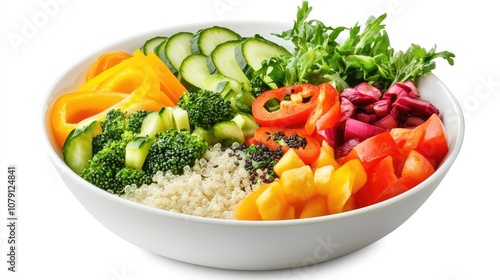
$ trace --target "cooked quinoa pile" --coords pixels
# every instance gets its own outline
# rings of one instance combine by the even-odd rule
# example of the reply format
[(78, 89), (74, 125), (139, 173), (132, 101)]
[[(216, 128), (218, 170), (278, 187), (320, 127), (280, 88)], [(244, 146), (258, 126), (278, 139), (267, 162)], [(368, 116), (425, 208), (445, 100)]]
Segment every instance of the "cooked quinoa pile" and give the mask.
[(258, 181), (252, 184), (249, 172), (245, 170), (245, 160), (243, 152), (235, 145), (230, 148), (222, 148), (220, 144), (217, 144), (207, 150), (205, 157), (196, 161), (193, 167), (185, 167), (183, 175), (158, 172), (153, 178), (153, 184), (138, 187), (134, 185), (125, 187), (125, 191), (122, 197), (126, 199), (157, 208), (175, 212), (205, 217), (228, 219), (232, 219), (234, 207), (248, 194), (257, 188), (262, 182)]

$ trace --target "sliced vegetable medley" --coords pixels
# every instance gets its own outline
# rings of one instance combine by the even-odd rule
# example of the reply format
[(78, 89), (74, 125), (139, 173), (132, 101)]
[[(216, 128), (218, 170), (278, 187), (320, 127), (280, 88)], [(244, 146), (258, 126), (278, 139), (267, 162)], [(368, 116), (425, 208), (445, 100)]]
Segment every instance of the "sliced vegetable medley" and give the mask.
[[(230, 29), (219, 26), (208, 27), (195, 32), (185, 31), (169, 36), (162, 34), (145, 41), (141, 47), (131, 53), (119, 51), (101, 54), (87, 70), (86, 79), (75, 91), (63, 95), (54, 102), (51, 115), (53, 134), (68, 166), (86, 180), (111, 193), (128, 197), (134, 193), (130, 190), (161, 183), (164, 174), (176, 179), (186, 174), (197, 174), (200, 180), (209, 180), (213, 176), (226, 181), (221, 188), (227, 188), (228, 202), (219, 206), (213, 190), (200, 189), (193, 192), (204, 197), (193, 213), (205, 213), (208, 206), (230, 212), (230, 218), (245, 220), (273, 220), (307, 218), (338, 213), (372, 205), (400, 194), (416, 186), (433, 174), (449, 152), (446, 135), (437, 107), (421, 98), (417, 86), (419, 77), (434, 70), (436, 58), (443, 58), (452, 66), (454, 55), (446, 51), (426, 50), (413, 43), (406, 52), (395, 52), (389, 44), (389, 39), (382, 23), (386, 15), (369, 18), (363, 30), (357, 23), (353, 28), (327, 26), (318, 20), (307, 20), (311, 9), (305, 0), (298, 10), (294, 28), (275, 35), (293, 43), (295, 47), (291, 51), (259, 35), (245, 37)], [(212, 164), (208, 155), (214, 153), (234, 159), (222, 164)], [(191, 195), (175, 194), (177, 208), (164, 208), (168, 210), (186, 209), (178, 203), (186, 203)], [(347, 40), (340, 42), (337, 38), (344, 32), (348, 34)]]

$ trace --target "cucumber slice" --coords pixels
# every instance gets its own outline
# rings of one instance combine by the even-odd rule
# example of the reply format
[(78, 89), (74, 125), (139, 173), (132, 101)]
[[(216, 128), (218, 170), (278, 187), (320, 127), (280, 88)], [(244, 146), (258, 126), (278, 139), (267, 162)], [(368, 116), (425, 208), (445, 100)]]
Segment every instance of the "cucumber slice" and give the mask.
[(253, 76), (253, 72), (261, 69), (263, 61), (272, 58), (270, 57), (287, 56), (291, 56), (290, 52), (285, 48), (273, 42), (263, 38), (251, 37), (244, 40), (241, 44), (236, 47), (235, 52), (235, 56), (238, 64), (248, 78), (251, 79)]
[(176, 75), (178, 72), (178, 70), (173, 67), (167, 58), (165, 52), (165, 48), (167, 44), (170, 39), (167, 38), (154, 49), (154, 53), (160, 58), (173, 74)]
[(168, 37), (162, 36), (158, 36), (147, 40), (141, 48), (142, 52), (146, 55), (150, 53), (154, 53), (156, 48), (157, 47), (165, 41), (168, 40)]
[(242, 70), (239, 66), (235, 56), (235, 48), (242, 42), (239, 40), (225, 42), (217, 46), (212, 52), (207, 63), (209, 68), (215, 68), (217, 72), (231, 78), (236, 80), (242, 84), (244, 89), (249, 89), (250, 81)]
[(98, 121), (94, 121), (89, 124), (80, 128), (73, 129), (68, 136), (65, 141), (62, 150), (63, 156), (66, 163), (75, 173), (80, 174), (84, 169), (89, 167), (89, 161), (93, 158), (92, 147), (92, 138), (101, 133), (101, 129), (100, 125)]
[(203, 88), (205, 80), (210, 74), (207, 64), (207, 56), (200, 54), (191, 54), (185, 58), (181, 64), (179, 72), (181, 77), (181, 83), (185, 86), (188, 91), (190, 91)]
[(231, 120), (234, 122), (241, 128), (245, 137), (254, 135), (257, 128), (259, 128), (259, 124), (255, 121), (254, 117), (250, 114), (243, 113), (239, 113)]
[(192, 38), (190, 42), (190, 46), (192, 54), (199, 53), (208, 56), (218, 45), (227, 41), (236, 40), (241, 39), (241, 36), (237, 33), (227, 28), (218, 26), (213, 26), (213, 27), (202, 29), (195, 33)]
[(213, 126), (213, 133), (215, 137), (221, 144), (225, 146), (229, 146), (236, 142), (240, 144), (245, 141), (245, 137), (243, 132), (241, 128), (233, 121), (224, 121), (226, 122), (221, 122)]
[(136, 136), (127, 144), (126, 148), (125, 159), (125, 163), (126, 167), (133, 168), (131, 169), (141, 170), (145, 160), (150, 148), (154, 141), (150, 137), (144, 136)]
[(214, 73), (209, 76), (204, 80), (204, 84), (203, 88), (210, 91), (219, 92), (223, 97), (230, 89), (237, 93), (242, 92), (242, 84), (236, 80), (228, 77), (219, 73)]
[(185, 129), (189, 131), (190, 131), (189, 119), (187, 111), (177, 106), (172, 108), (172, 114), (175, 125), (175, 129), (179, 130), (181, 129)]
[(192, 133), (192, 134), (197, 135), (202, 138), (206, 140), (209, 145), (213, 145), (217, 143), (218, 143), (218, 141), (213, 134), (213, 132), (212, 130), (208, 130), (198, 127), (197, 128), (196, 127)]
[(166, 131), (167, 130), (171, 128), (175, 128), (175, 122), (173, 116), (173, 112), (172, 114), (173, 108), (171, 107), (162, 107), (159, 112), (159, 114), (162, 119), (165, 126)]
[(160, 132), (168, 130), (167, 129), (167, 128), (160, 113), (163, 109), (163, 108), (159, 110), (161, 111), (156, 112), (152, 112), (145, 117), (142, 124), (141, 129), (140, 136), (147, 136), (151, 138), (155, 138), (155, 135)]
[(193, 33), (187, 32), (180, 32), (171, 36), (168, 40), (164, 49), (164, 53), (171, 66), (178, 72), (183, 61), (187, 56), (191, 54), (190, 43), (191, 38), (193, 37)]

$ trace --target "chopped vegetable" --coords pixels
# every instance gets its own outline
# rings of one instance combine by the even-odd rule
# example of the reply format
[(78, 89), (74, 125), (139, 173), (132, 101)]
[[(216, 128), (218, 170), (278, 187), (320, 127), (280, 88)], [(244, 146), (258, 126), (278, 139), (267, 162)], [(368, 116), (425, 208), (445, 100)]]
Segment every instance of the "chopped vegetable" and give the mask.
[(263, 93), (256, 98), (252, 105), (252, 113), (257, 122), (261, 125), (268, 126), (278, 126), (287, 127), (299, 124), (304, 124), (312, 111), (318, 103), (318, 99), (320, 92), (320, 88), (317, 86), (304, 84), (286, 87), (282, 87), (274, 90), (269, 90)]
[[(276, 83), (284, 86), (302, 83), (318, 84), (328, 82), (333, 83), (339, 92), (348, 87), (352, 87), (362, 82), (368, 82), (379, 87), (383, 91), (398, 82), (415, 81), (421, 76), (435, 69), (435, 59), (443, 57), (450, 65), (454, 64), (454, 54), (447, 51), (437, 52), (435, 46), (428, 50), (414, 43), (405, 51), (395, 51), (390, 45), (390, 41), (383, 22), (387, 15), (383, 14), (378, 17), (369, 17), (363, 29), (357, 24), (350, 28), (340, 26), (335, 28), (328, 26), (318, 20), (307, 20), (312, 9), (305, 0), (302, 4), (298, 9), (293, 28), (276, 35), (281, 38), (291, 41), (295, 46), (293, 55), (276, 57), (267, 61), (261, 72), (265, 74)], [(339, 39), (342, 32), (348, 32), (348, 38), (341, 44)]]
[(87, 81), (93, 78), (102, 72), (110, 68), (131, 57), (129, 53), (118, 51), (116, 52), (111, 52), (105, 53), (98, 57), (92, 64), (89, 68), (86, 79)]
[(180, 99), (178, 105), (182, 109), (186, 110), (189, 118), (190, 125), (193, 129), (199, 127), (204, 129), (208, 129), (220, 122), (231, 120), (236, 115), (229, 101), (224, 99), (219, 93), (205, 90), (197, 90), (199, 91), (190, 92), (183, 95)]
[(275, 127), (261, 127), (256, 130), (254, 139), (273, 150), (280, 148), (286, 153), (290, 149), (294, 149), (295, 151), (305, 164), (310, 164), (318, 157), (320, 144), (315, 138), (308, 135), (304, 129), (299, 129)]
[(207, 142), (202, 138), (196, 135), (191, 134), (190, 132), (184, 129), (178, 130), (174, 129), (170, 129), (165, 132), (161, 132), (156, 135), (157, 140), (151, 145), (143, 167), (144, 171), (152, 177), (157, 172), (170, 172), (173, 174), (184, 174), (184, 167), (193, 165), (196, 159), (200, 159), (204, 156), (208, 146)]

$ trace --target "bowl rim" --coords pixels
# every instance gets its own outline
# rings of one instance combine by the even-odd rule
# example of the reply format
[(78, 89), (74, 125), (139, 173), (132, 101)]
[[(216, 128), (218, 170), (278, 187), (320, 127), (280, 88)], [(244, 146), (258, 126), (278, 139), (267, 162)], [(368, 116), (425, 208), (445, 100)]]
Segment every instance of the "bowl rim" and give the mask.
[(158, 33), (181, 28), (194, 29), (212, 25), (229, 26), (254, 24), (267, 25), (275, 25), (286, 28), (292, 24), (281, 21), (256, 20), (218, 20), (214, 21), (203, 21), (186, 24), (180, 24), (138, 33), (110, 44), (93, 52), (89, 55), (85, 55), (61, 72), (52, 83), (43, 97), (40, 109), (42, 142), (48, 156), (58, 173), (63, 172), (70, 176), (72, 180), (78, 182), (80, 187), (85, 187), (95, 194), (122, 204), (126, 207), (132, 207), (139, 211), (147, 212), (151, 214), (164, 216), (170, 219), (206, 224), (239, 227), (261, 227), (304, 226), (311, 224), (326, 223), (363, 215), (369, 212), (380, 210), (390, 205), (398, 203), (429, 187), (431, 182), (437, 179), (449, 170), (460, 152), (464, 140), (465, 130), (465, 122), (462, 108), (454, 95), (444, 83), (433, 73), (428, 74), (423, 77), (432, 79), (442, 87), (445, 92), (450, 104), (454, 107), (452, 111), (456, 113), (457, 136), (452, 143), (455, 148), (450, 150), (435, 172), (423, 182), (411, 189), (399, 195), (372, 205), (340, 213), (304, 219), (261, 221), (228, 219), (204, 217), (175, 212), (157, 208), (125, 199), (104, 190), (86, 181), (71, 170), (64, 162), (61, 156), (57, 154), (50, 139), (51, 128), (49, 115), (48, 111), (57, 97), (56, 87), (70, 71), (74, 71), (77, 66), (107, 50), (112, 49), (138, 38)]

